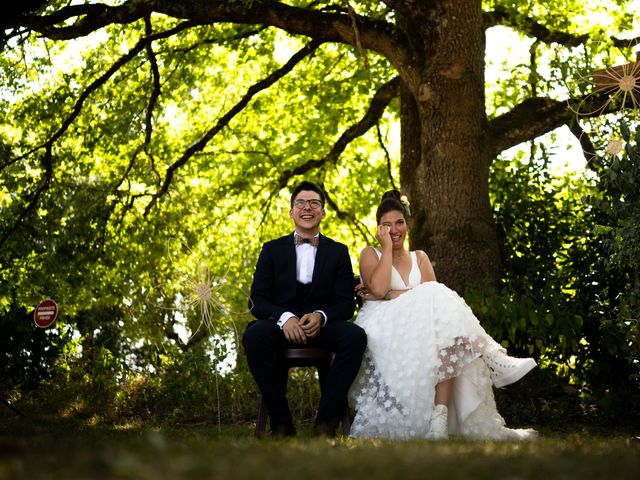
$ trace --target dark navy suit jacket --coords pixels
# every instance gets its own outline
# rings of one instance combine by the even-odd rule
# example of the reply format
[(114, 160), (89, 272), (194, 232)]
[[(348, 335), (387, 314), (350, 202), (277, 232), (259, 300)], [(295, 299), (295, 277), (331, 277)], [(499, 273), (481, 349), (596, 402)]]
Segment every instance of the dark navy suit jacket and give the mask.
[(320, 234), (315, 260), (312, 282), (306, 293), (299, 298), (296, 277), (296, 252), (292, 234), (265, 243), (257, 261), (251, 292), (251, 301), (250, 305), (252, 313), (257, 319), (266, 319), (276, 322), (284, 312), (289, 311), (299, 317), (306, 313), (321, 309), (327, 316), (327, 322), (347, 320), (352, 318), (355, 310), (354, 291), (354, 279), (352, 267), (347, 247)]

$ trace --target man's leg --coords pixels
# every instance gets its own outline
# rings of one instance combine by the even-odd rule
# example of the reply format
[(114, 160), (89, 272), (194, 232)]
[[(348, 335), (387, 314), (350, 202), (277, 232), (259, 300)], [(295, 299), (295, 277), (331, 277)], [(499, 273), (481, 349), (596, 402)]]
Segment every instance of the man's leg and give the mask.
[(265, 320), (258, 320), (247, 328), (243, 337), (243, 343), (250, 371), (259, 388), (267, 406), (270, 416), (272, 429), (276, 434), (280, 428), (283, 434), (287, 434), (287, 427), (291, 427), (291, 434), (294, 433), (291, 415), (286, 397), (286, 383), (281, 374), (276, 355), (288, 344), (281, 330), (275, 323)]
[(316, 425), (327, 424), (335, 427), (343, 415), (349, 389), (359, 370), (366, 347), (366, 334), (362, 328), (352, 323), (343, 321), (329, 322), (321, 330), (320, 334), (312, 341), (310, 346), (316, 346), (328, 349), (335, 353), (335, 358), (327, 374), (321, 398), (316, 421)]

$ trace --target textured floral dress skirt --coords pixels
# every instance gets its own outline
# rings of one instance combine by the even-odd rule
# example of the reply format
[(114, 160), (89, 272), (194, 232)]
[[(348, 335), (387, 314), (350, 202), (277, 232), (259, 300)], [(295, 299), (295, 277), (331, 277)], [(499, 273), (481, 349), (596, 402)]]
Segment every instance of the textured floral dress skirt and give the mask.
[[(483, 329), (469, 307), (456, 292), (437, 282), (428, 282), (415, 286), (395, 299), (388, 301), (367, 301), (359, 313), (355, 322), (366, 330), (368, 345), (360, 372), (351, 389), (350, 396), (357, 410), (350, 435), (365, 438), (417, 439), (426, 437), (434, 404), (435, 387), (442, 380), (454, 378), (451, 401), (449, 405), (449, 434), (474, 438), (497, 439), (527, 439), (535, 436), (535, 431), (508, 429), (495, 404), (490, 373), (481, 356), (489, 352), (502, 349)], [(392, 289), (407, 288), (394, 270), (392, 277)]]

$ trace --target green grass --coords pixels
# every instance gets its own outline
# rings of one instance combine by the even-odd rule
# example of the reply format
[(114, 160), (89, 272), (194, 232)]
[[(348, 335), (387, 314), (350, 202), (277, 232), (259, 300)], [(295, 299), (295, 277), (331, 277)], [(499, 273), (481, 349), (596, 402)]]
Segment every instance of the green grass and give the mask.
[(311, 438), (307, 427), (293, 440), (254, 439), (251, 425), (223, 426), (220, 434), (216, 425), (177, 426), (121, 425), (94, 425), (76, 420), (56, 418), (21, 418), (0, 417), (0, 479), (80, 479), (91, 478), (138, 479), (262, 479), (267, 480), (356, 478), (369, 479), (537, 479), (636, 479), (640, 468), (640, 442), (629, 432), (612, 434), (583, 431), (563, 432), (541, 432), (540, 440), (530, 443), (495, 442), (453, 440), (442, 442), (414, 441), (410, 442), (364, 441), (342, 438), (332, 441)]

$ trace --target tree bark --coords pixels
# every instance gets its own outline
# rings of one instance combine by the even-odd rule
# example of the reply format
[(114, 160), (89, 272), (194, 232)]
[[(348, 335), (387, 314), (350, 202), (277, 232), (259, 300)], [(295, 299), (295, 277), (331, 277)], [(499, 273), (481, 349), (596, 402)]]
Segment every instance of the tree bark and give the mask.
[(458, 291), (470, 286), (497, 285), (501, 270), (498, 239), (489, 200), (488, 179), (490, 159), (484, 144), (486, 125), (484, 98), (484, 37), (481, 0), (443, 0), (437, 3), (437, 9), (416, 20), (412, 28), (422, 32), (425, 63), (420, 66), (420, 81), (417, 89), (402, 95), (401, 125), (402, 135), (401, 184), (410, 197), (413, 216), (410, 233), (411, 248), (424, 249), (434, 263), (438, 279)]

